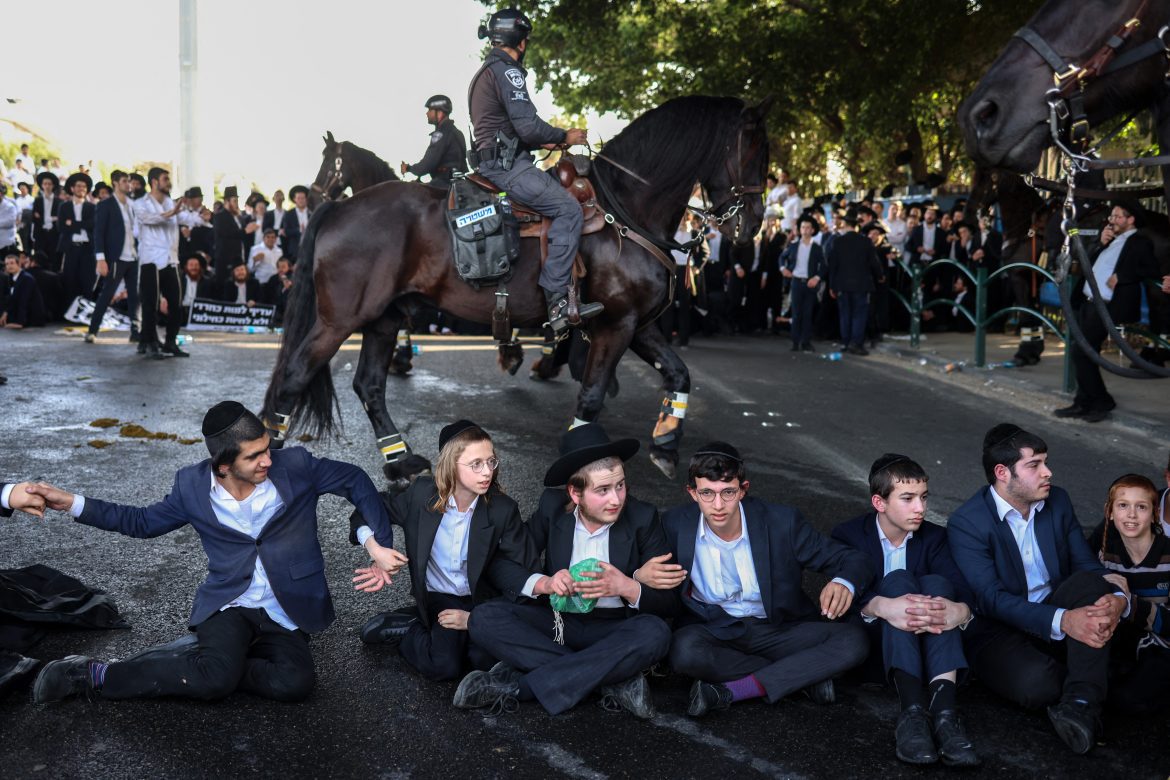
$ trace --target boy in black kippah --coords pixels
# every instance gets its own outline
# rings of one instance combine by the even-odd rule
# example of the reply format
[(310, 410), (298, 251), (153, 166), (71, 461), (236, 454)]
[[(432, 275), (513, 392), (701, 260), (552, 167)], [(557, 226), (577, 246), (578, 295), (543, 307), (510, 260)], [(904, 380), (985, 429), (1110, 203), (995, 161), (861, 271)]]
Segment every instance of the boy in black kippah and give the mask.
[(869, 475), (870, 502), (873, 510), (835, 527), (831, 537), (866, 555), (879, 578), (872, 587), (860, 594), (857, 603), (870, 640), (869, 676), (894, 683), (902, 708), (896, 727), (896, 754), (901, 761), (918, 764), (942, 762), (949, 765), (974, 765), (980, 762), (960, 722), (956, 704), (956, 686), (959, 675), (967, 670), (960, 631), (972, 620), (973, 595), (951, 557), (944, 528), (925, 521), (928, 494), (928, 476), (919, 464), (904, 455), (886, 453), (872, 465)]

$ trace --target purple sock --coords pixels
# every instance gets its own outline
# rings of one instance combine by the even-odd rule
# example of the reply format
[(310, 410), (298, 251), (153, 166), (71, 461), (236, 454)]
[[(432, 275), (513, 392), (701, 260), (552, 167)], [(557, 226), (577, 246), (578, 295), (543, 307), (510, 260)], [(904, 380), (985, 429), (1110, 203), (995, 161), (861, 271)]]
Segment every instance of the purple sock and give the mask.
[(95, 661), (92, 661), (89, 666), (90, 679), (92, 686), (95, 690), (99, 690), (103, 687), (106, 674), (109, 664)]
[(763, 687), (752, 674), (741, 679), (723, 683), (732, 693), (734, 702), (755, 698), (765, 697), (765, 691)]

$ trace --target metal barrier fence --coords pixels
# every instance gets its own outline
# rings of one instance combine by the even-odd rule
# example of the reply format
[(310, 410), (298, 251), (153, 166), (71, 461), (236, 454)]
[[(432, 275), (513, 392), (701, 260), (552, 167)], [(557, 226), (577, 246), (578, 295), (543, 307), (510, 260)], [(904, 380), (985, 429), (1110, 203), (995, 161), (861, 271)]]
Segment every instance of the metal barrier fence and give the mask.
[[(990, 283), (1015, 269), (1032, 271), (1055, 283), (1052, 273), (1041, 267), (1030, 263), (1011, 263), (989, 272), (986, 267), (979, 267), (973, 272), (959, 262), (949, 259), (936, 260), (928, 264), (908, 263), (901, 257), (897, 262), (910, 279), (910, 299), (897, 290), (891, 289), (890, 293), (905, 307), (910, 317), (910, 345), (918, 349), (920, 342), (923, 311), (939, 305), (948, 305), (954, 308), (974, 326), (974, 366), (982, 367), (986, 366), (986, 344), (988, 328), (995, 322), (1012, 313), (1032, 315), (1066, 344), (1063, 365), (1063, 389), (1067, 394), (1075, 391), (1075, 378), (1069, 346), (1072, 337), (1065, 322), (1058, 323), (1041, 311), (1027, 307), (1013, 305), (988, 313), (988, 291)], [(974, 312), (969, 311), (952, 298), (942, 297), (924, 301), (923, 280), (928, 271), (948, 265), (952, 266), (967, 278), (975, 299)], [(1074, 283), (1071, 276), (1062, 283), (1070, 287)]]

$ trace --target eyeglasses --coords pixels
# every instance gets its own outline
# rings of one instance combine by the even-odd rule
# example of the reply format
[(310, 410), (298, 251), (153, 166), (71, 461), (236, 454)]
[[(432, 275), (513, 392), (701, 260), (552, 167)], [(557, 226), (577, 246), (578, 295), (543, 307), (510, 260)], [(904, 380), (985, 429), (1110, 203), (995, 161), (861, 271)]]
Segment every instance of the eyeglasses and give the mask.
[(702, 502), (709, 503), (713, 502), (716, 495), (718, 495), (726, 502), (734, 501), (738, 497), (743, 490), (740, 486), (735, 488), (727, 488), (717, 491), (710, 489), (703, 489), (695, 490), (695, 493)]
[(468, 463), (464, 463), (460, 462), (459, 465), (463, 465), (471, 469), (473, 473), (480, 474), (493, 472), (500, 466), (500, 462), (497, 458), (493, 457), (488, 459), (478, 459)]

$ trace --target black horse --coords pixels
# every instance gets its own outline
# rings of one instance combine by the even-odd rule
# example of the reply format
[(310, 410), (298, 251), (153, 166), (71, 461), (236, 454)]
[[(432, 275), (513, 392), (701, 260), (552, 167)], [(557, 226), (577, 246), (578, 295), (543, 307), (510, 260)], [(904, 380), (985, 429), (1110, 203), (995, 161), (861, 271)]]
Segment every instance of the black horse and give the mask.
[[(654, 434), (650, 457), (666, 474), (674, 475), (690, 383), (689, 372), (652, 322), (668, 300), (673, 263), (636, 231), (665, 246), (673, 235), (697, 183), (705, 189), (729, 241), (750, 242), (763, 218), (762, 190), (769, 158), (765, 119), (769, 102), (754, 108), (737, 99), (693, 96), (672, 100), (638, 118), (606, 146), (604, 159), (594, 160), (592, 176), (600, 205), (616, 222), (582, 238), (581, 253), (587, 265), (587, 296), (606, 305), (604, 313), (589, 323), (589, 349), (574, 424), (595, 420), (622, 354), (629, 348), (662, 374), (667, 395)], [(327, 202), (316, 210), (303, 240), (281, 348), (264, 403), (264, 417), (278, 446), (293, 426), (302, 421), (318, 436), (333, 428), (336, 400), (328, 362), (351, 333), (362, 332), (362, 347), (353, 385), (371, 421), (389, 478), (398, 480), (417, 465), (385, 406), (385, 379), (396, 333), (407, 315), (423, 300), (467, 320), (489, 323), (496, 304), (494, 289), (473, 289), (456, 276), (445, 220), (446, 193), (418, 184), (389, 182), (358, 192), (348, 200)], [(508, 291), (513, 325), (537, 328), (545, 318), (544, 297), (537, 283), (540, 262), (538, 241), (526, 240)]]
[[(1011, 39), (960, 109), (959, 118), (968, 152), (976, 163), (1026, 174), (1038, 165), (1043, 150), (1050, 145), (1048, 93), (1054, 88), (1054, 64), (1046, 60), (1057, 56), (1069, 66), (1089, 67), (1104, 45), (1131, 19), (1139, 20), (1113, 62), (1122, 66), (1098, 73), (1075, 73), (1063, 81), (1070, 95), (1081, 97), (1089, 125), (1094, 127), (1124, 113), (1150, 108), (1154, 113), (1157, 134), (1162, 150), (1170, 149), (1170, 91), (1166, 83), (1167, 59), (1157, 38), (1159, 30), (1170, 23), (1170, 2), (1145, 0), (1049, 0), (1024, 27), (1032, 43), (1019, 34)], [(1128, 65), (1123, 58), (1133, 52), (1148, 53)], [(1164, 183), (1170, 196), (1170, 168), (1164, 168)]]
[(330, 130), (323, 138), (325, 145), (322, 154), (322, 163), (310, 189), (310, 199), (314, 209), (324, 201), (340, 199), (347, 188), (356, 193), (383, 182), (400, 180), (391, 166), (372, 152), (348, 141), (336, 141)]

